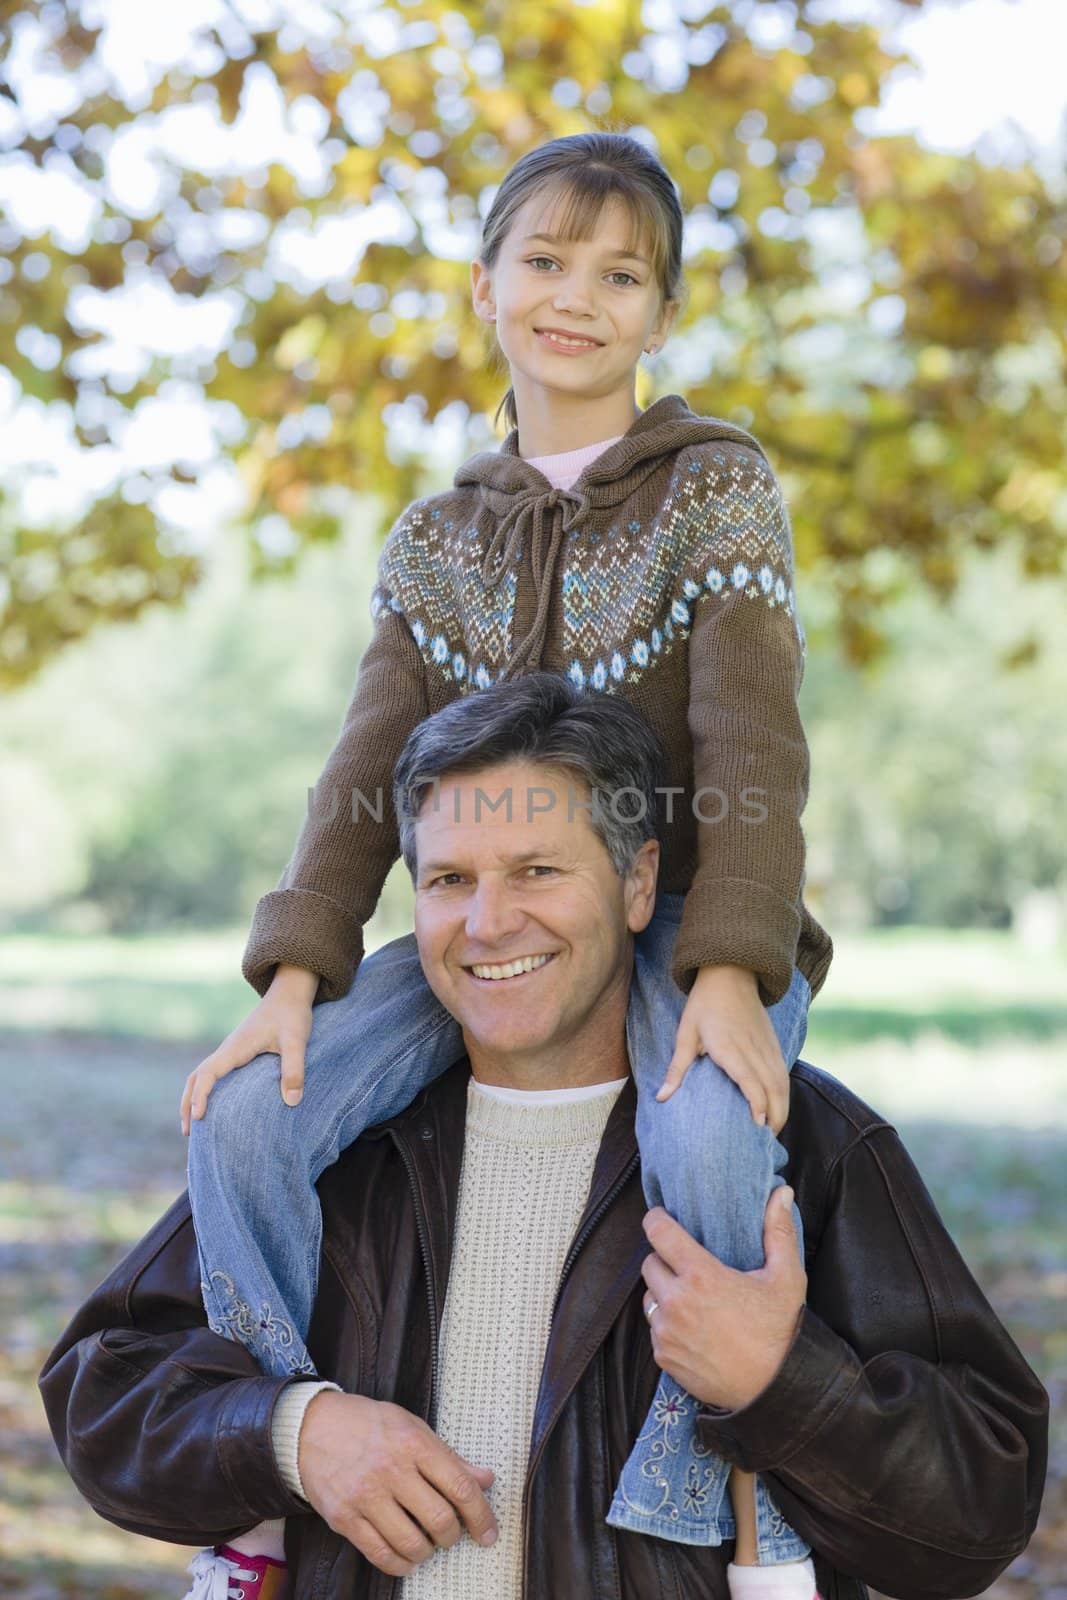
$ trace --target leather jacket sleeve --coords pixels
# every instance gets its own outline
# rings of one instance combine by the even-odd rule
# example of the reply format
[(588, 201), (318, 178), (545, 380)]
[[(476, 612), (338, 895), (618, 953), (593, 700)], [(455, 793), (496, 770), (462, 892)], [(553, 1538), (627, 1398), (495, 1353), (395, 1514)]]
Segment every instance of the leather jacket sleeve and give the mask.
[(265, 1376), (245, 1346), (209, 1331), (200, 1295), (196, 1244), (187, 1198), (183, 1196), (87, 1300), (52, 1352), (39, 1380), (45, 1409), (64, 1464), (81, 1493), (100, 1516), (132, 1532), (177, 1543), (223, 1543), (264, 1519), (309, 1513), (308, 1505), (290, 1492), (279, 1475), (272, 1446), (270, 1421), (278, 1397), (290, 1379)]
[(833, 1164), (823, 1216), (808, 1263), (808, 1294), (788, 1353), (772, 1382), (746, 1406), (732, 1412), (709, 1406), (700, 1408), (702, 1442), (745, 1470), (765, 1474), (773, 1497), (792, 1526), (836, 1569), (907, 1600), (940, 1600), (982, 1593), (1025, 1547), (1036, 1524), (1046, 1472), (1049, 1398), (974, 1281), (895, 1130), (879, 1122), (854, 1141)]

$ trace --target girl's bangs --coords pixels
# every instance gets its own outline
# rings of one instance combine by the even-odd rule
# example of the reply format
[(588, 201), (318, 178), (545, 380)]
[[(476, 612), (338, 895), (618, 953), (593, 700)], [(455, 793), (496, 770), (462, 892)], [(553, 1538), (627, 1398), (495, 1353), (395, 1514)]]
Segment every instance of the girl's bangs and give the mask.
[[(568, 242), (592, 240), (605, 203), (615, 198), (628, 209), (631, 227), (624, 248), (647, 257), (657, 278), (662, 279), (665, 249), (658, 210), (653, 200), (637, 185), (631, 187), (618, 173), (590, 167), (570, 173), (562, 182), (555, 176), (549, 177), (533, 192), (545, 200), (538, 231), (552, 232)], [(560, 209), (554, 214), (552, 208), (558, 202)]]

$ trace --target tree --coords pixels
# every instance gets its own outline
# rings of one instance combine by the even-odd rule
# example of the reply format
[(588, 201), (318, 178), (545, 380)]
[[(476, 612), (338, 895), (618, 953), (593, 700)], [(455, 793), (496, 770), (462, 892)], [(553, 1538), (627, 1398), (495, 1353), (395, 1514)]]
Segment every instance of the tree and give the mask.
[[(109, 74), (108, 37), (74, 1), (2, 6), (6, 37), (0, 65), (0, 134), (20, 179), (51, 183), (55, 206), (28, 226), (0, 201), (0, 358), (24, 403), (58, 408), (90, 464), (104, 462), (128, 425), (178, 390), (202, 397), (218, 457), (237, 466), (245, 497), (233, 521), (245, 530), (257, 576), (290, 568), (310, 543), (337, 536), (343, 494), (371, 493), (394, 512), (428, 488), (424, 461), (394, 446), (390, 408), (416, 407), (428, 423), (457, 400), (470, 409), (475, 448), (492, 443), (486, 422), (504, 386), (470, 306), (469, 270), (488, 193), (525, 149), (562, 133), (603, 126), (654, 141), (690, 217), (684, 388), (692, 406), (754, 426), (783, 476), (793, 505), (799, 566), (830, 563), (845, 647), (859, 661), (881, 649), (878, 608), (901, 582), (879, 563), (886, 545), (904, 556), (905, 579), (950, 594), (963, 550), (1015, 537), (1026, 572), (1061, 572), (1067, 532), (1063, 470), (1067, 205), (1032, 165), (929, 153), (909, 137), (875, 137), (867, 128), (887, 76), (900, 62), (873, 27), (821, 20), (818, 0), (651, 7), (627, 0), (597, 6), (432, 0), (379, 4), (217, 1), (211, 19), (190, 27), (179, 60), (144, 65), (142, 85), (122, 87)], [(15, 685), (98, 624), (183, 598), (203, 573), (198, 546), (167, 518), (165, 490), (197, 481), (204, 463), (176, 457), (103, 486), (74, 520), (31, 516), (24, 494), (27, 470), (8, 469), (0, 525), (7, 588), (0, 596), (0, 681)], [(131, 288), (158, 295), (157, 328), (140, 361), (109, 366), (108, 309)], [(394, 227), (323, 272), (286, 257), (284, 244), (302, 237), (322, 259), (380, 201)], [(242, 135), (254, 99), (274, 96), (282, 107), (291, 152), (248, 149)], [(216, 332), (197, 355), (168, 353), (168, 320), (199, 306)], [(122, 164), (139, 172), (147, 195), (133, 203), (116, 176)], [(72, 243), (70, 214), (82, 203), (92, 220)]]

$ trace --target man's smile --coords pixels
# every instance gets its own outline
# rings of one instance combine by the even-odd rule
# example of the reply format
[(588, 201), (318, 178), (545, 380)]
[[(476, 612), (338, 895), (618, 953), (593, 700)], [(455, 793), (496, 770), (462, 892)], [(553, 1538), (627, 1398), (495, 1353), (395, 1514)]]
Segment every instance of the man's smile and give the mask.
[(517, 958), (510, 962), (501, 964), (490, 964), (476, 963), (469, 966), (465, 966), (463, 970), (480, 982), (499, 982), (520, 979), (541, 970), (553, 960), (556, 952), (529, 955)]

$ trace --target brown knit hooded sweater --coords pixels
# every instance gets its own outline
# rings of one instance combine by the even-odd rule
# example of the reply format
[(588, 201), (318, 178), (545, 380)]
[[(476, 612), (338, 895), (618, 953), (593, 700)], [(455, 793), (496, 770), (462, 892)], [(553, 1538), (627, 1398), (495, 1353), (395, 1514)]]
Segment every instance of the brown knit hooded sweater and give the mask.
[(808, 794), (809, 754), (797, 707), (806, 647), (795, 601), (791, 527), (779, 487), (758, 441), (730, 423), (696, 414), (673, 393), (653, 403), (563, 491), (519, 455), (517, 429), (496, 450), (477, 453), (457, 470), (453, 489), (415, 501), (393, 525), (382, 548), (371, 606), (374, 627), (342, 727), (279, 885), (258, 902), (242, 965), (245, 978), (263, 995), (279, 962), (319, 973), (318, 1001), (343, 997), (363, 955), (363, 933), (400, 846), (391, 797), (394, 764), (412, 728), (452, 699), (529, 670), (553, 670), (597, 691), (624, 694), (656, 729), (669, 756), (662, 804), (660, 889), (687, 896), (673, 960), (674, 978), (686, 992), (702, 966), (734, 962), (755, 971), (766, 1007), (785, 995), (795, 961), (817, 993), (833, 958), (831, 940), (803, 904), (804, 843), (800, 819)]

